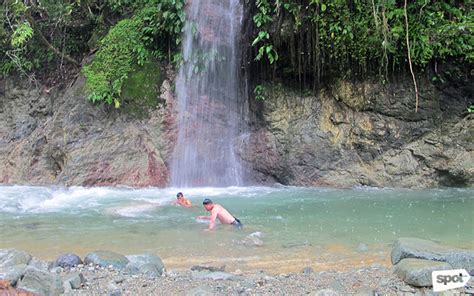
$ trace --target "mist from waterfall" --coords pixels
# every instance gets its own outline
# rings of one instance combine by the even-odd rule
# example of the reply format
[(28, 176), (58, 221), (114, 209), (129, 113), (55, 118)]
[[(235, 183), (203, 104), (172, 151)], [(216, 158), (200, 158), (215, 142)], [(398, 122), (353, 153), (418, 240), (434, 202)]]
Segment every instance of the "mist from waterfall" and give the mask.
[(188, 2), (186, 10), (187, 14), (182, 52), (184, 61), (180, 68), (176, 83), (178, 122), (178, 135), (171, 165), (171, 185), (178, 187), (205, 186), (220, 186), (242, 185), (242, 169), (233, 148), (235, 142), (244, 126), (243, 107), (244, 103), (240, 89), (240, 63), (239, 40), (243, 9), (239, 0), (193, 0)]

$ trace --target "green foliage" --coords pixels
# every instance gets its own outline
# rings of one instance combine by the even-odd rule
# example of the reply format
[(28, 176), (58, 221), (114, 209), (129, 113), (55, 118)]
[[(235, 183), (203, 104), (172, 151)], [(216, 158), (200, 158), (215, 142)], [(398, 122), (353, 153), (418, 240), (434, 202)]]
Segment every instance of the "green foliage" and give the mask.
[[(180, 44), (180, 38), (185, 18), (183, 9), (184, 5), (182, 0), (165, 0), (161, 1), (148, 1), (146, 5), (137, 11), (134, 16), (128, 19), (123, 19), (110, 29), (108, 33), (99, 43), (99, 49), (91, 64), (84, 67), (83, 72), (86, 77), (88, 97), (92, 102), (104, 101), (109, 104), (114, 103), (116, 108), (120, 107), (120, 99), (123, 83), (135, 65), (143, 65), (151, 56), (162, 57), (165, 50), (169, 52)], [(115, 9), (125, 9), (127, 5), (137, 5), (136, 2), (125, 2), (116, 3)], [(163, 40), (173, 40), (173, 49), (169, 42), (162, 45)], [(178, 57), (173, 56), (176, 60)]]
[(255, 38), (252, 43), (252, 47), (258, 45), (258, 53), (255, 58), (257, 61), (262, 59), (262, 57), (266, 56), (271, 64), (278, 60), (278, 55), (272, 44), (269, 43), (270, 35), (268, 31), (264, 29), (267, 24), (272, 21), (270, 7), (270, 3), (266, 0), (257, 0), (256, 5), (258, 10), (253, 19), (258, 29), (260, 30)]
[[(387, 0), (358, 1), (336, 0), (256, 0), (253, 20), (256, 28), (252, 43), (255, 60), (264, 65), (267, 61), (275, 66), (266, 68), (273, 73), (280, 73), (281, 77), (297, 79), (302, 85), (311, 81), (316, 85), (323, 78), (366, 78), (375, 74), (385, 81), (390, 72), (399, 71), (407, 66), (406, 28), (403, 1)], [(474, 17), (469, 4), (465, 1), (443, 1), (415, 0), (408, 2), (408, 23), (412, 63), (421, 68), (432, 62), (442, 62), (454, 59), (472, 63), (474, 55), (473, 47), (474, 41)], [(265, 55), (268, 59), (262, 60)]]
[(266, 88), (262, 85), (260, 84), (256, 86), (254, 90), (254, 96), (257, 101), (263, 101), (267, 98), (265, 96)]
[(23, 46), (33, 35), (33, 30), (30, 25), (29, 22), (25, 21), (24, 22), (18, 25), (13, 32), (11, 39), (11, 43), (12, 47), (17, 48)]
[(91, 64), (84, 67), (83, 71), (87, 81), (88, 98), (93, 102), (104, 101), (110, 104), (114, 103), (119, 106), (118, 99), (120, 95), (123, 82), (127, 77), (132, 68), (133, 64), (137, 63), (141, 65), (146, 61), (149, 53), (145, 48), (141, 38), (140, 32), (142, 27), (142, 22), (137, 18), (123, 20), (118, 23), (112, 28), (104, 39), (100, 43), (100, 48)]
[(467, 107), (467, 112), (470, 113), (474, 113), (474, 105), (471, 105)]

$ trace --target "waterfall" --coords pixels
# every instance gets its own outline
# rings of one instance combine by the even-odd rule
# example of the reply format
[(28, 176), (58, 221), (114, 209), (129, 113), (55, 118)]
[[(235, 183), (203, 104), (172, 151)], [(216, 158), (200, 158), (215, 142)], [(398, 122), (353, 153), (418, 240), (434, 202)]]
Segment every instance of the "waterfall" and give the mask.
[(180, 68), (176, 84), (178, 120), (178, 135), (171, 165), (171, 185), (179, 187), (210, 186), (221, 186), (242, 185), (242, 169), (233, 147), (236, 140), (244, 126), (243, 106), (244, 102), (240, 88), (240, 62), (239, 39), (241, 28), (243, 8), (239, 0), (189, 0), (187, 4), (187, 18), (183, 40), (183, 63)]

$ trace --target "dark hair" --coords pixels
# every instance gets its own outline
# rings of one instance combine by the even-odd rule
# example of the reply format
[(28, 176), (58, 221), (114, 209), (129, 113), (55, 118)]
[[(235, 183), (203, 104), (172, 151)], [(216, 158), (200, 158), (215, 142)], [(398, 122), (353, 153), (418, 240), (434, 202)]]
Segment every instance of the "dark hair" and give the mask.
[(177, 197), (181, 197), (179, 196), (183, 197), (183, 193), (182, 192), (178, 192), (177, 195)]
[(204, 199), (203, 204), (204, 205), (212, 204), (213, 202), (209, 199)]

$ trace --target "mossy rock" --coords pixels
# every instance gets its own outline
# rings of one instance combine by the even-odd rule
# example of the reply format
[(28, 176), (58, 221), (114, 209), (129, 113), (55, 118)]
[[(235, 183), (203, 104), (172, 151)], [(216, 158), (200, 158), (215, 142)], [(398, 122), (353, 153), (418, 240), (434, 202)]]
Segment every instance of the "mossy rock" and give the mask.
[(123, 84), (121, 98), (122, 110), (126, 113), (130, 114), (135, 117), (140, 119), (145, 118), (148, 116), (150, 110), (154, 109), (160, 102), (160, 86), (163, 82), (161, 65), (155, 61), (149, 61), (142, 66), (136, 65)]

